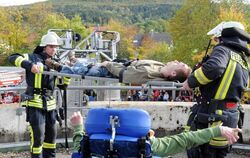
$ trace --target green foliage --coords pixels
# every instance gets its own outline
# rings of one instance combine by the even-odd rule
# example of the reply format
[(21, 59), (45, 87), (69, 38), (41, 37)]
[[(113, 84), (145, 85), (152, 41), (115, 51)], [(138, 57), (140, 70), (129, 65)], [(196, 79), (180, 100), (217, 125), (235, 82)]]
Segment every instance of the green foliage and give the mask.
[(205, 50), (208, 41), (210, 37), (205, 34), (210, 30), (222, 21), (236, 20), (237, 21), (243, 22), (243, 25), (247, 23), (245, 17), (244, 19), (244, 14), (242, 6), (242, 2), (238, 1), (237, 2), (233, 1), (228, 1), (226, 0), (221, 3), (216, 3), (209, 0), (201, 0), (203, 1), (195, 0), (186, 0), (180, 10), (177, 11), (175, 16), (169, 21), (168, 30), (173, 38), (174, 44), (174, 48), (172, 54), (173, 54), (172, 59), (175, 59), (183, 61), (191, 65), (195, 64), (192, 60), (193, 57), (198, 54)]
[(72, 18), (76, 13), (84, 20), (86, 24), (98, 24), (103, 25), (108, 23), (110, 19), (118, 20), (126, 24), (136, 24), (147, 32), (153, 29), (160, 32), (164, 30), (164, 24), (161, 19), (166, 20), (172, 17), (174, 13), (180, 6), (182, 0), (167, 0), (169, 1), (161, 0), (142, 0), (144, 1), (136, 0), (86, 0), (85, 1), (79, 0), (68, 1), (66, 0), (52, 0), (53, 7), (56, 12), (62, 13), (68, 17), (68, 18)]
[(111, 19), (108, 24), (107, 26), (107, 30), (109, 30), (116, 31), (120, 33), (121, 39), (118, 46), (118, 58), (122, 59), (123, 58), (129, 59), (129, 58), (133, 59), (135, 58), (134, 54), (136, 50), (133, 44), (133, 39), (138, 31), (138, 29), (134, 26), (130, 25), (125, 25), (122, 23), (118, 21), (114, 20)]
[[(147, 59), (154, 60), (162, 62), (165, 62), (170, 61), (170, 58), (169, 58), (171, 51), (170, 47), (165, 43), (161, 42), (157, 43), (153, 43), (152, 46), (145, 55), (143, 59)], [(141, 49), (142, 50), (143, 46)]]
[(206, 36), (207, 31), (210, 29), (213, 24), (214, 19), (216, 19), (216, 13), (217, 13), (216, 9), (218, 8), (216, 4), (210, 2), (210, 0), (196, 1), (198, 0), (186, 0), (183, 6), (170, 21), (169, 26), (169, 30), (174, 42), (173, 58), (178, 60), (183, 61), (189, 64), (193, 64), (191, 59), (194, 54), (203, 50), (207, 42), (209, 37)]
[(52, 11), (50, 4), (39, 3), (37, 4), (28, 6), (5, 8), (0, 8), (0, 22), (1, 26), (0, 31), (0, 53), (1, 59), (0, 64), (2, 65), (6, 64), (6, 59), (8, 55), (13, 52), (23, 53), (32, 52), (36, 45), (40, 43), (41, 36), (46, 33), (47, 33), (48, 29), (54, 29), (52, 28), (61, 29), (72, 29), (76, 32), (80, 33), (83, 37), (83, 38), (87, 36), (88, 32), (84, 25), (82, 20), (80, 16), (75, 15), (70, 19), (66, 18), (63, 14), (59, 14)]
[(145, 22), (139, 23), (137, 25), (143, 32), (147, 32), (147, 33), (151, 31), (158, 32), (165, 32), (166, 30), (166, 20), (162, 19), (158, 19), (160, 20), (146, 20)]

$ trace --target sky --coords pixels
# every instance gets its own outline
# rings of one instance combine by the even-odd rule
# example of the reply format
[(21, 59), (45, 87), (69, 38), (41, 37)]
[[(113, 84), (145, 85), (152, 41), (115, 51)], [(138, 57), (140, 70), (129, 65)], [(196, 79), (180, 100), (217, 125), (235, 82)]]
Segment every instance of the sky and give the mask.
[(0, 0), (0, 6), (5, 6), (20, 5), (29, 4), (37, 2), (45, 1), (47, 0)]

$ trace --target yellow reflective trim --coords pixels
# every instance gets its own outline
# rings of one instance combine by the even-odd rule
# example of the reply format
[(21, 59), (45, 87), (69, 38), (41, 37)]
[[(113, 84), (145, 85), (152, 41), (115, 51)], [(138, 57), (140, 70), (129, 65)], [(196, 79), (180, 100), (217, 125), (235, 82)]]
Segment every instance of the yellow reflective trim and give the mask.
[(42, 101), (42, 96), (39, 94), (34, 94), (34, 100), (39, 101), (37, 100)]
[(26, 60), (21, 56), (20, 55), (17, 59), (16, 57), (15, 64), (17, 67), (21, 67), (21, 65), (22, 61)]
[(43, 103), (44, 102), (39, 102), (38, 100), (38, 102), (34, 100), (30, 100), (29, 102), (28, 100), (28, 104), (32, 103), (31, 104), (33, 103), (38, 105), (38, 104), (42, 105)]
[(237, 65), (236, 61), (232, 60), (230, 60), (230, 61), (227, 68), (222, 80), (218, 89), (216, 93), (215, 98), (216, 99), (222, 100), (225, 99), (227, 93), (230, 85), (231, 85), (232, 80), (236, 69), (236, 65)]
[(63, 77), (64, 84), (69, 85), (71, 80), (71, 78), (67, 77)]
[(64, 83), (65, 85), (69, 85), (70, 83), (71, 82), (64, 81)]
[(225, 146), (229, 143), (228, 142), (227, 140), (221, 140), (223, 141), (219, 140), (212, 140), (214, 139), (210, 140), (209, 144), (213, 146), (221, 146), (219, 147)]
[(213, 122), (211, 123), (213, 124), (209, 123), (209, 127), (213, 127), (221, 125), (222, 121), (216, 121), (218, 122)]
[(222, 141), (226, 141), (227, 139), (223, 137), (214, 137), (213, 140)]
[(57, 86), (58, 82), (58, 78), (56, 78), (55, 82), (55, 86)]
[(244, 69), (248, 69), (248, 63), (244, 61), (240, 55), (239, 54), (232, 51), (231, 52), (231, 59), (235, 61), (241, 65)]
[(33, 147), (32, 149), (32, 153), (35, 154), (40, 154), (42, 152), (42, 148), (44, 147), (41, 146), (39, 147)]
[(52, 106), (47, 107), (47, 109), (48, 111), (56, 109), (56, 105)]
[[(37, 94), (34, 94), (34, 99), (32, 100), (27, 101), (27, 106), (39, 108), (41, 108), (39, 109), (43, 108), (43, 100), (41, 99), (41, 95)], [(47, 110), (51, 110), (56, 109), (56, 101), (54, 97), (52, 96), (51, 95), (51, 100), (49, 100), (45, 103), (47, 103)]]
[(44, 70), (44, 66), (40, 66), (40, 72), (41, 74)]
[(32, 152), (32, 148), (34, 143), (34, 139), (33, 130), (31, 126), (29, 124), (28, 128), (30, 132), (30, 139), (31, 137), (30, 142), (31, 140), (30, 145), (30, 152)]
[(39, 100), (29, 100), (28, 103), (32, 103), (43, 104), (43, 102)]
[(216, 114), (221, 115), (223, 114), (223, 111), (221, 110), (216, 110)]
[(43, 105), (34, 104), (30, 104), (27, 106), (32, 107), (33, 107), (42, 109), (43, 107)]
[(51, 149), (55, 149), (56, 147), (56, 143), (49, 143), (43, 142), (43, 148)]
[(29, 56), (26, 52), (26, 54), (23, 54), (25, 60), (29, 60)]
[(35, 76), (34, 87), (37, 88), (39, 87), (39, 74), (35, 74)]
[[(38, 75), (38, 82), (39, 80), (38, 85), (39, 87), (36, 88), (41, 88), (42, 86), (41, 82), (42, 84), (42, 74), (40, 73)], [(40, 72), (44, 72), (43, 71), (43, 66), (38, 67), (40, 68)]]
[(49, 106), (56, 105), (56, 101), (47, 101), (47, 105)]
[(195, 70), (194, 75), (196, 79), (197, 79), (200, 84), (204, 85), (212, 81), (213, 80), (208, 79), (204, 74), (202, 70), (202, 67), (198, 68), (200, 69)]
[[(35, 79), (34, 88), (41, 88), (42, 76), (42, 74), (40, 73), (36, 73), (35, 75)], [(40, 72), (43, 72), (43, 66), (38, 67), (40, 68)]]

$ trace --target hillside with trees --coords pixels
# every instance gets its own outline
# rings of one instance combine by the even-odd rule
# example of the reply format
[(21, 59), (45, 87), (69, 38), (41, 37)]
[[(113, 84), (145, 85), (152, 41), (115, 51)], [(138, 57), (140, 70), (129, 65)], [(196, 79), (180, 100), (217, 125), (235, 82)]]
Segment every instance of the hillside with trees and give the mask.
[[(106, 29), (120, 32), (121, 36), (121, 41), (118, 48), (118, 56), (121, 58), (129, 58), (133, 59), (138, 56), (141, 59), (153, 59), (165, 62), (176, 59), (187, 63), (191, 66), (202, 58), (210, 36), (206, 36), (207, 32), (222, 21), (226, 21), (233, 20), (242, 22), (248, 30), (250, 22), (250, 6), (242, 2), (242, 0), (223, 0), (219, 3), (208, 0), (167, 0), (79, 0), (51, 0), (45, 2), (29, 5), (14, 7), (0, 7), (0, 65), (6, 64), (6, 59), (9, 54), (15, 52), (23, 53), (32, 51), (39, 42), (42, 35), (46, 33), (48, 29), (54, 28), (67, 29), (72, 29), (81, 34), (83, 38), (93, 31), (94, 26), (98, 24)], [(173, 41), (173, 45), (169, 45), (163, 42), (155, 42), (149, 35), (142, 39), (140, 46), (136, 47), (133, 43), (134, 37), (139, 33), (146, 33), (152, 31), (160, 33), (167, 32), (170, 34)]]
[(95, 24), (104, 25), (108, 23), (112, 19), (117, 20), (123, 23), (128, 24), (134, 24), (138, 26), (143, 30), (149, 32), (152, 28), (156, 31), (161, 32), (165, 31), (164, 29), (164, 25), (162, 24), (162, 20), (167, 20), (173, 16), (177, 9), (179, 9), (183, 0), (142, 0), (144, 1), (138, 0), (92, 0), (94, 1), (88, 0), (73, 0), (69, 1), (65, 0), (51, 0), (52, 6), (53, 6), (53, 10), (59, 13), (63, 13), (67, 18), (72, 18), (76, 13), (83, 19), (85, 24), (89, 24), (90, 25)]

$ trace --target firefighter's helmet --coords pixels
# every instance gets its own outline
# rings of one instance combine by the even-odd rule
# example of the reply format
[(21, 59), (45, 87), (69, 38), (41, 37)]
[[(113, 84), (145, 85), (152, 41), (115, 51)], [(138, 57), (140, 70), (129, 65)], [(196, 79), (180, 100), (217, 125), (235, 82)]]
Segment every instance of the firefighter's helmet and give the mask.
[(45, 47), (43, 46), (52, 45), (58, 46), (61, 45), (61, 41), (59, 36), (54, 32), (48, 32), (46, 35), (42, 36), (40, 46)]
[(207, 33), (207, 35), (211, 35), (215, 37), (221, 37), (221, 32), (222, 34), (223, 29), (231, 28), (235, 28), (243, 30), (245, 30), (245, 28), (240, 22), (232, 21), (224, 22), (224, 21), (222, 22), (215, 27)]

